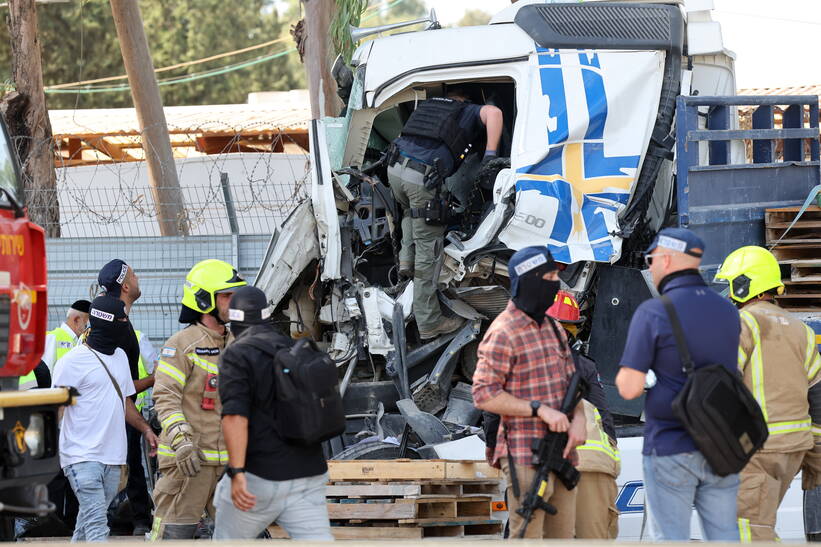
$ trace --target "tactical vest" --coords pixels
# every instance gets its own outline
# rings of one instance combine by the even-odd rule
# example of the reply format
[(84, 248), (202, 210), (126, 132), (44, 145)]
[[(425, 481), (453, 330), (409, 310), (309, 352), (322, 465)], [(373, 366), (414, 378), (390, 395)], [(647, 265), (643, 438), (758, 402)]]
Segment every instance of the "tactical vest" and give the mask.
[(401, 136), (421, 137), (444, 143), (452, 154), (455, 163), (475, 137), (458, 123), (461, 112), (469, 105), (467, 103), (447, 98), (436, 97), (421, 102), (414, 111), (402, 129)]
[[(59, 327), (46, 333), (46, 337), (50, 336), (54, 337), (55, 341), (54, 352), (55, 352), (53, 364), (55, 368), (58, 361), (76, 345), (76, 341), (74, 337), (68, 333), (63, 328)], [(19, 378), (19, 390), (26, 390), (38, 387), (34, 369), (26, 375)]]
[[(146, 402), (149, 390), (145, 390), (138, 394), (135, 403), (135, 405), (138, 411), (142, 411), (143, 408)], [(146, 369), (141, 352), (138, 363), (138, 379), (146, 378), (149, 374)], [(135, 330), (138, 343), (141, 341), (142, 335), (141, 331)]]

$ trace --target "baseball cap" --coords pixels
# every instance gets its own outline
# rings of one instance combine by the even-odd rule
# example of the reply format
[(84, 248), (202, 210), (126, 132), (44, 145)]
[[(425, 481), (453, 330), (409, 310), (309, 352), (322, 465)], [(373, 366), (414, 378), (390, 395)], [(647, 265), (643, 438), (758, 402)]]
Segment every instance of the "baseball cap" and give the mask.
[(95, 297), (90, 307), (90, 322), (93, 329), (96, 325), (101, 326), (119, 319), (127, 318), (123, 301), (107, 295)]
[(701, 258), (704, 253), (705, 245), (703, 241), (700, 237), (690, 230), (685, 228), (665, 228), (658, 232), (652, 243), (645, 252), (646, 255), (653, 251), (656, 247), (660, 247), (687, 254), (691, 256)]
[(516, 296), (518, 290), (519, 278), (536, 269), (543, 274), (557, 269), (557, 265), (554, 261), (552, 256), (546, 246), (530, 246), (522, 249), (513, 254), (508, 264), (508, 269), (511, 285), (511, 294)]
[(124, 281), (128, 270), (128, 266), (122, 259), (114, 259), (103, 266), (98, 275), (98, 281), (100, 288), (105, 290), (105, 294), (119, 298), (122, 284)]

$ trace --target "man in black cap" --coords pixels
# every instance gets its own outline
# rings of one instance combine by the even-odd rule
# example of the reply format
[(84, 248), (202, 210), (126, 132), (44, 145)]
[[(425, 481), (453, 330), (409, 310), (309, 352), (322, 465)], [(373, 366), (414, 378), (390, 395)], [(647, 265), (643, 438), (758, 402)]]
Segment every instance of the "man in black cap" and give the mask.
[(271, 353), (259, 349), (258, 343), (273, 350), (292, 346), (293, 341), (278, 331), (271, 322), (271, 310), (266, 296), (259, 288), (248, 286), (236, 289), (230, 301), (229, 316), (232, 331), (238, 338), (221, 355), (219, 392), (222, 403), (222, 426), (228, 453), (228, 469), (218, 484), (214, 496), (216, 512), (214, 540), (256, 538), (270, 523), (275, 522), (284, 528), (292, 540), (332, 540), (325, 498), (325, 485), (327, 481), (327, 466), (320, 443), (308, 446), (289, 444), (280, 437), (274, 421), (275, 387)]
[(80, 394), (76, 404), (65, 407), (59, 439), (60, 464), (79, 501), (80, 508), (72, 541), (104, 541), (109, 535), (106, 514), (108, 506), (124, 484), (127, 450), (125, 423), (137, 428), (145, 438), (152, 451), (156, 451), (158, 439), (149, 426), (137, 411), (130, 397), (134, 392), (125, 354), (118, 346), (120, 339), (127, 330), (127, 317), (122, 301), (106, 296), (95, 298), (90, 310), (91, 330), (87, 339), (64, 356), (60, 366), (55, 370), (54, 385), (75, 388)]
[[(129, 475), (127, 493), (134, 519), (133, 535), (144, 535), (150, 531), (151, 523), (151, 501), (146, 483), (142, 459), (141, 434), (130, 426), (127, 426)], [(120, 259), (114, 259), (103, 266), (98, 275), (98, 281), (101, 290), (107, 295), (122, 301), (128, 315), (134, 302), (141, 297), (139, 280), (133, 269)], [(141, 366), (141, 341), (130, 320), (126, 319), (127, 326), (121, 335), (118, 345), (126, 354), (132, 379), (137, 396), (154, 386), (154, 374), (147, 374)]]

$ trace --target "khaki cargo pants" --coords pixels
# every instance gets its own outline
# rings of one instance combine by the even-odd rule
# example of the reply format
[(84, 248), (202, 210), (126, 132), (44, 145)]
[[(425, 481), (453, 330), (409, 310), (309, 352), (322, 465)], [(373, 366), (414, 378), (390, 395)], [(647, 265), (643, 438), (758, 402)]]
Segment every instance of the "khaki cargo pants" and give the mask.
[(576, 506), (575, 537), (581, 539), (615, 539), (618, 534), (618, 513), (615, 503), (617, 492), (616, 480), (610, 474), (598, 472), (582, 472), (580, 481), (576, 488)]
[(206, 510), (211, 517), (215, 516), (213, 497), (216, 486), (224, 470), (224, 466), (202, 465), (199, 473), (193, 477), (186, 477), (175, 467), (161, 469), (162, 475), (156, 483), (153, 495), (155, 510), (150, 540), (165, 539), (193, 539), (197, 526)]
[[(542, 497), (557, 509), (557, 515), (549, 515), (541, 510), (536, 510), (526, 530), (525, 539), (573, 539), (576, 516), (576, 501), (577, 489), (568, 491), (552, 472), (548, 481), (547, 488)], [(507, 492), (510, 538), (517, 538), (525, 520), (515, 512), (521, 505), (519, 500), (514, 496), (508, 458), (502, 458), (500, 462), (508, 484)], [(517, 464), (515, 470), (519, 484), (520, 497), (524, 497), (529, 488), (535, 475), (535, 469), (531, 466)]]
[(445, 230), (445, 226), (428, 225), (423, 218), (411, 218), (410, 208), (425, 208), (425, 203), (435, 197), (435, 192), (425, 188), (423, 174), (412, 169), (393, 165), (388, 167), (388, 177), (394, 197), (402, 209), (402, 240), (399, 258), (401, 263), (414, 265), (413, 311), (419, 331), (431, 332), (442, 319), (441, 309), (436, 292), (437, 284), (433, 279), (437, 259), (436, 246), (442, 240)]
[(806, 451), (790, 453), (756, 453), (740, 474), (740, 484), (738, 496), (738, 517), (740, 537), (741, 542), (758, 541), (776, 541), (775, 527), (778, 508), (792, 481), (798, 473)]

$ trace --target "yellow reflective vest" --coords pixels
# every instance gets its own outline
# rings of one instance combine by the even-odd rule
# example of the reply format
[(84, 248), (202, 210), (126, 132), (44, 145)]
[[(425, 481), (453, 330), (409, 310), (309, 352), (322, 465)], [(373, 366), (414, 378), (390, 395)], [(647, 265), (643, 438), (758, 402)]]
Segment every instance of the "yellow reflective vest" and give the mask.
[[(57, 362), (76, 345), (77, 338), (68, 327), (61, 326), (46, 333), (47, 340), (46, 347), (46, 351), (52, 350), (54, 355), (43, 355), (42, 359), (49, 367), (52, 371)], [(26, 390), (38, 387), (34, 369), (26, 375), (19, 378), (19, 390)]]
[[(138, 411), (142, 411), (143, 408), (146, 402), (149, 390), (148, 389), (137, 394), (135, 405)], [(138, 379), (146, 378), (149, 374), (145, 366), (145, 365), (142, 353), (141, 351), (138, 363)], [(141, 342), (142, 336), (142, 332), (136, 329), (135, 333), (138, 343)]]
[(821, 380), (821, 357), (818, 352), (814, 333), (810, 327), (773, 303), (759, 300), (741, 309), (741, 331), (738, 364), (746, 384), (759, 404), (768, 425), (770, 435), (761, 452), (787, 453), (811, 449), (813, 445), (813, 426), (809, 412), (808, 389)]
[(617, 479), (620, 472), (620, 456), (615, 439), (611, 439), (602, 428), (601, 417), (596, 407), (586, 400), (583, 400), (586, 422), (587, 433), (586, 442), (577, 448), (579, 456), (579, 464), (576, 468), (582, 472), (594, 472), (605, 473)]

